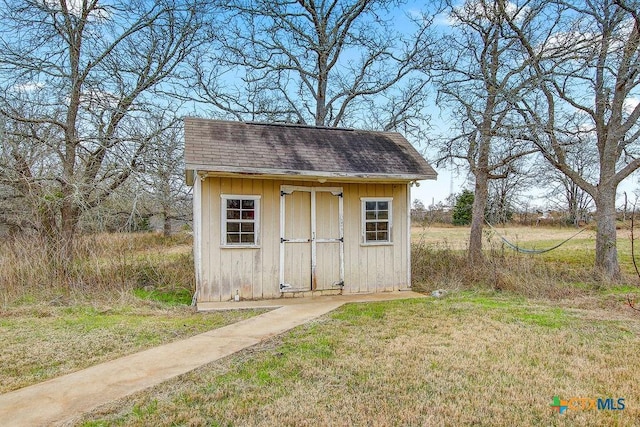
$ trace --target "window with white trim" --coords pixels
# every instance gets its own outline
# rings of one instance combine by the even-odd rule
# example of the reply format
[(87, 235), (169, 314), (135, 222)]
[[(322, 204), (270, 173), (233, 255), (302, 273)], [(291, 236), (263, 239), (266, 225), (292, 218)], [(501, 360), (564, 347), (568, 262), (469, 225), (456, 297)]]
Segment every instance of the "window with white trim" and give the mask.
[(362, 204), (362, 227), (363, 243), (368, 244), (387, 243), (391, 243), (392, 217), (392, 198), (361, 198)]
[(259, 218), (260, 196), (234, 195), (221, 195), (222, 201), (221, 226), (222, 246), (255, 246), (259, 245)]

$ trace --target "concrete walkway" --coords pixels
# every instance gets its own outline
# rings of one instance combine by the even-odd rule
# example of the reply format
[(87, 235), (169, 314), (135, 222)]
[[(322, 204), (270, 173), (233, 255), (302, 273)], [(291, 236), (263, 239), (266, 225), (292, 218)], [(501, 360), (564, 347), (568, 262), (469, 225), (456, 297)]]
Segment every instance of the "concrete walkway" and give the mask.
[(47, 426), (64, 424), (102, 405), (145, 389), (256, 344), (311, 320), (350, 302), (364, 302), (423, 297), (423, 295), (408, 291), (375, 294), (285, 299), (256, 302), (221, 303), (206, 308), (217, 309), (260, 307), (280, 307), (272, 311), (186, 339), (157, 347), (101, 364), (38, 384), (0, 395), (0, 426)]

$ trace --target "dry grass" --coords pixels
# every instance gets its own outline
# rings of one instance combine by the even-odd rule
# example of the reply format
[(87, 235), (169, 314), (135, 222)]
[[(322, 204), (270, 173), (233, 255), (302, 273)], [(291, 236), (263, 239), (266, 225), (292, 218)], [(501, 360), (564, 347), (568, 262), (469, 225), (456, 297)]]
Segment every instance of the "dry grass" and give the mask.
[[(635, 368), (640, 362), (640, 318), (622, 308), (615, 311), (620, 318), (595, 320), (588, 310), (574, 310), (516, 297), (468, 292), (449, 295), (445, 298), (350, 305), (261, 345), (102, 409), (83, 421), (85, 426), (119, 425), (134, 426), (280, 425), (285, 426), (323, 425), (348, 426), (439, 425), (639, 425), (640, 385), (635, 379)], [(625, 411), (570, 411), (560, 416), (549, 408), (554, 394), (566, 398), (625, 398)]]
[(469, 267), (465, 251), (452, 250), (444, 246), (432, 245), (422, 242), (412, 244), (412, 281), (415, 290), (429, 292), (436, 289), (455, 290), (465, 289), (503, 291), (533, 298), (562, 299), (597, 292), (604, 286), (602, 281), (594, 274), (592, 268), (582, 266), (578, 267), (565, 262), (553, 262), (540, 257), (525, 256), (508, 252), (488, 252), (485, 264)]
[(0, 242), (0, 333), (2, 349), (0, 353), (0, 393), (15, 389), (157, 345), (187, 337), (255, 315), (258, 311), (249, 311), (208, 314), (197, 313), (189, 306), (194, 285), (194, 275), (190, 236), (182, 234), (168, 238), (152, 233), (106, 234), (81, 236), (76, 243), (74, 262), (68, 265), (57, 265), (46, 243), (34, 237), (16, 237)]
[(59, 264), (54, 249), (45, 241), (34, 236), (16, 236), (0, 242), (0, 310), (23, 304), (55, 303), (64, 305), (100, 301), (111, 303), (134, 289), (151, 288), (161, 290), (183, 290), (193, 293), (194, 283), (193, 259), (191, 252), (191, 236), (180, 234), (168, 238), (152, 233), (83, 235), (77, 239), (74, 250), (74, 258), (71, 263)]
[[(529, 249), (544, 249), (555, 245), (573, 236), (580, 230), (572, 227), (514, 226), (496, 226), (494, 231), (485, 226), (484, 231), (486, 249), (493, 249), (502, 248), (503, 244), (497, 234), (498, 233), (513, 243)], [(429, 244), (446, 246), (454, 250), (460, 250), (468, 248), (469, 227), (448, 227), (438, 226), (418, 227), (414, 226), (411, 230), (412, 239), (414, 242), (421, 241)], [(569, 242), (565, 248), (570, 249), (595, 249), (595, 230), (586, 230)], [(619, 239), (623, 240), (626, 236), (625, 230), (619, 230)]]
[[(444, 228), (429, 227), (412, 230), (412, 277), (414, 288), (428, 292), (434, 289), (484, 289), (513, 292), (526, 297), (560, 299), (588, 295), (622, 283), (609, 283), (594, 271), (595, 245), (595, 232), (588, 229), (578, 235), (576, 228), (524, 227), (500, 227), (495, 230), (485, 229), (483, 244), (487, 261), (483, 266), (468, 266), (465, 250), (469, 236), (468, 227)], [(628, 230), (618, 230), (618, 252), (623, 275), (622, 284), (634, 285), (639, 282), (632, 265), (629, 235)], [(535, 255), (518, 253), (503, 242), (500, 235), (521, 248), (536, 250), (551, 248), (563, 242), (562, 246), (547, 253)]]
[(55, 307), (48, 305), (40, 305), (20, 308), (3, 312), (0, 316), (0, 335), (2, 339), (2, 350), (0, 354), (0, 393), (6, 392), (141, 350), (187, 337), (229, 324), (260, 313), (265, 310), (247, 310), (212, 313), (196, 313), (189, 307), (168, 307), (150, 303), (145, 305), (131, 301), (121, 307), (91, 306)]

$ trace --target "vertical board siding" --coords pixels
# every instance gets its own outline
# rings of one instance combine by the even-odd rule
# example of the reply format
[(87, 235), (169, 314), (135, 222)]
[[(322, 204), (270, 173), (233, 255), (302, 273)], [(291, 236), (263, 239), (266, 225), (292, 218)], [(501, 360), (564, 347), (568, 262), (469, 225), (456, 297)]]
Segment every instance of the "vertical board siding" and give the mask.
[[(265, 275), (278, 269), (264, 269), (262, 256), (265, 236), (270, 241), (273, 237), (265, 221), (269, 221), (269, 216), (274, 216), (273, 209), (269, 204), (273, 197), (265, 197), (265, 188), (272, 190), (273, 186), (260, 180), (209, 177), (203, 181), (202, 207), (202, 252), (203, 256), (201, 301), (224, 301), (232, 299), (237, 292), (244, 299), (251, 299), (262, 298)], [(261, 231), (260, 248), (222, 248), (221, 219), (222, 208), (221, 199), (221, 194), (254, 195), (261, 195), (260, 208), (260, 225)]]
[(277, 282), (278, 270), (277, 272), (278, 258), (278, 246), (273, 244), (280, 239), (277, 224), (279, 224), (279, 210), (274, 208), (274, 206), (279, 206), (279, 198), (275, 197), (274, 191), (274, 183), (270, 180), (264, 180), (260, 182), (262, 186), (261, 215), (261, 239), (260, 244), (262, 249), (257, 252), (255, 256), (260, 258), (255, 260), (255, 264), (261, 266), (261, 269), (255, 272), (258, 278), (258, 283), (254, 284), (253, 299), (269, 298), (273, 298), (277, 296), (273, 286), (271, 277), (275, 277)]
[[(406, 266), (408, 262), (406, 211), (406, 184), (351, 184), (345, 186), (345, 293), (372, 292), (389, 291), (408, 287), (408, 280)], [(362, 206), (361, 197), (393, 197), (392, 212), (392, 245), (362, 245)]]
[(406, 184), (393, 184), (394, 209), (393, 213), (394, 219), (394, 233), (398, 240), (395, 248), (394, 255), (395, 259), (394, 264), (393, 276), (395, 280), (392, 284), (395, 289), (406, 289), (410, 286), (407, 267), (410, 254), (408, 250), (409, 245), (408, 238), (408, 230), (410, 226), (407, 221), (409, 214), (407, 211), (407, 197), (409, 197)]
[[(280, 208), (280, 185), (286, 185), (342, 187), (344, 196), (344, 242), (345, 282), (344, 293), (355, 293), (389, 291), (408, 287), (407, 267), (409, 260), (408, 242), (407, 203), (408, 192), (406, 184), (327, 183), (258, 179), (209, 177), (201, 182), (202, 191), (201, 204), (201, 247), (202, 259), (199, 301), (225, 301), (233, 298), (237, 289), (243, 299), (277, 298), (282, 295), (279, 288)], [(222, 247), (221, 224), (221, 194), (260, 195), (260, 243), (258, 248), (232, 248)], [(393, 197), (392, 244), (375, 246), (362, 244), (361, 197)], [(317, 192), (317, 238), (333, 238), (338, 229), (337, 198), (329, 193)], [(324, 270), (318, 273), (318, 282), (322, 288), (326, 288), (339, 278), (339, 265), (329, 261), (339, 245), (331, 243), (317, 243), (318, 267)], [(310, 207), (295, 206), (296, 212), (287, 212), (287, 231), (298, 233), (297, 238), (309, 237), (310, 218), (297, 222), (290, 222), (295, 215), (310, 215)], [(300, 254), (290, 253), (288, 265), (293, 266), (300, 263)], [(294, 253), (300, 243), (290, 245)], [(311, 257), (305, 251), (304, 264)], [(300, 269), (299, 275), (306, 275), (305, 269)]]
[(219, 248), (221, 240), (220, 225), (221, 218), (220, 217), (221, 206), (220, 191), (223, 179), (219, 178), (211, 180), (209, 190), (210, 208), (210, 212), (203, 220), (209, 224), (210, 229), (209, 248), (211, 256), (210, 261), (211, 279), (210, 284), (211, 290), (210, 292), (212, 300), (220, 301), (223, 297), (221, 283), (229, 279), (227, 272), (220, 268), (221, 262), (221, 255)]

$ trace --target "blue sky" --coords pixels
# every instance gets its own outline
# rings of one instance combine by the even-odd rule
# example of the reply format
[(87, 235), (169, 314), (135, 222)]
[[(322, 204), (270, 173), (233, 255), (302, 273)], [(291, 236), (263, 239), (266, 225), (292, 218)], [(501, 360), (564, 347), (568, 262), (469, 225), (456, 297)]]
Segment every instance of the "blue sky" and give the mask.
[[(458, 194), (465, 189), (473, 190), (473, 180), (468, 179), (468, 174), (464, 168), (455, 170), (449, 166), (438, 167), (432, 164), (438, 173), (438, 181), (421, 181), (419, 187), (412, 187), (412, 199), (421, 199), (426, 207), (433, 203), (444, 202), (446, 198), (452, 194)], [(406, 16), (415, 17), (419, 16), (420, 12), (429, 6), (429, 2), (410, 1), (399, 8), (397, 22), (401, 25), (406, 25), (408, 32), (411, 25)], [(446, 118), (446, 113), (434, 105), (424, 112), (430, 115), (433, 129), (429, 132), (435, 135), (446, 135), (449, 131)], [(618, 188), (618, 207), (624, 203), (624, 194), (626, 190), (630, 203), (636, 198), (635, 193), (639, 193), (638, 176), (640, 172), (636, 172), (623, 181)], [(530, 206), (544, 210), (552, 208), (545, 193), (547, 189), (542, 185), (538, 188), (533, 188), (527, 193), (530, 198)], [(446, 31), (449, 26), (448, 18), (444, 15), (436, 16), (434, 23), (437, 31)], [(427, 159), (433, 159), (437, 153), (427, 146), (421, 144), (416, 148), (426, 155)]]

